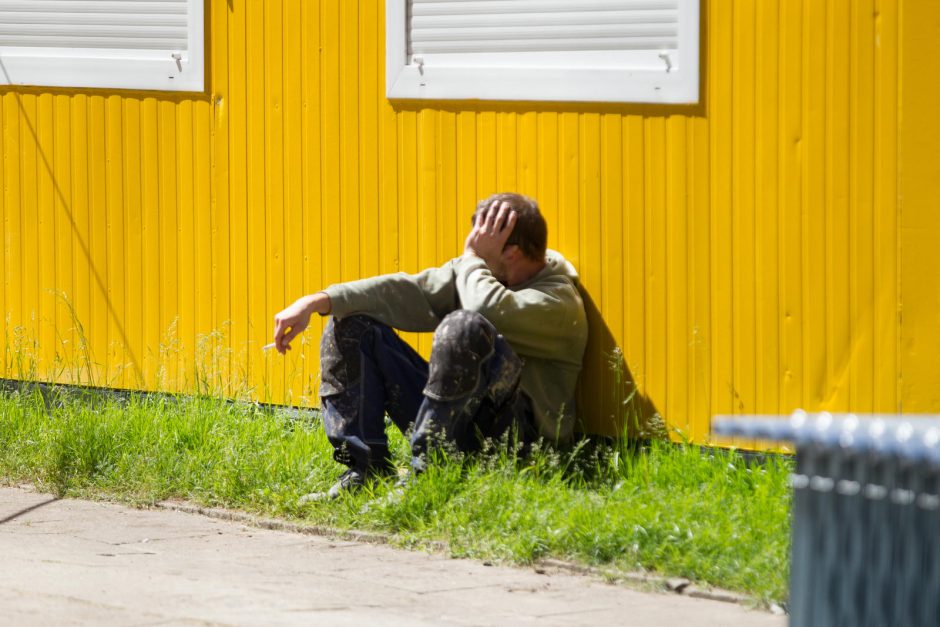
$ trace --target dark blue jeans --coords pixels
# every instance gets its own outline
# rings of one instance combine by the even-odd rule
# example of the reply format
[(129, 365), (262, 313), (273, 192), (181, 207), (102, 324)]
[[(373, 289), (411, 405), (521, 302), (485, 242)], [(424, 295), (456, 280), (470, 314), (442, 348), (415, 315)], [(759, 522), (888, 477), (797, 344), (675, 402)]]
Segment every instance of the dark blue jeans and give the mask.
[(479, 314), (459, 309), (445, 317), (434, 334), (430, 362), (426, 361), (387, 326), (364, 315), (329, 320), (321, 342), (321, 396), (325, 428), (337, 462), (368, 472), (380, 471), (391, 466), (384, 418), (386, 414), (403, 433), (410, 433), (414, 469), (423, 469), (428, 452), (440, 443), (448, 444), (463, 452), (479, 451), (487, 438), (498, 439), (514, 428), (517, 440), (525, 444), (536, 439), (530, 400), (519, 388), (522, 362), (492, 324)]

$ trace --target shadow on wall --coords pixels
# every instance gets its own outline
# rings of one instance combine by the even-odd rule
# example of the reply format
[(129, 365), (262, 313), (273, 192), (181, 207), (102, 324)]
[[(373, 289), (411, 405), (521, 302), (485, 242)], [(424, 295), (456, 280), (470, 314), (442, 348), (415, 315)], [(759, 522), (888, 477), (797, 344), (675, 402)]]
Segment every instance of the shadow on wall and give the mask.
[(581, 292), (589, 326), (589, 334), (579, 386), (578, 396), (580, 428), (584, 433), (616, 437), (624, 436), (633, 439), (665, 438), (667, 434), (661, 416), (649, 398), (640, 392), (615, 338), (590, 295), (581, 287)]

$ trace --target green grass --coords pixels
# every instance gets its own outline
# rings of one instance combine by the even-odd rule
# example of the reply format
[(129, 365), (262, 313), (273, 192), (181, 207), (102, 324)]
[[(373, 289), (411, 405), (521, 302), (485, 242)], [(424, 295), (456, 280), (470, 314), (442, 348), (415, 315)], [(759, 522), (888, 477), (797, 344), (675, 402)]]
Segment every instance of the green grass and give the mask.
[[(455, 555), (523, 563), (551, 556), (623, 571), (645, 570), (745, 592), (764, 602), (786, 597), (790, 462), (776, 459), (750, 467), (734, 452), (703, 453), (696, 447), (656, 442), (638, 451), (625, 445), (607, 449), (584, 442), (565, 454), (543, 448), (520, 461), (505, 453), (469, 459), (441, 459), (403, 493), (394, 491), (393, 480), (377, 481), (358, 493), (336, 501), (297, 505), (301, 494), (327, 489), (341, 469), (330, 458), (330, 447), (317, 421), (302, 422), (283, 412), (208, 398), (143, 396), (122, 401), (109, 397), (57, 393), (45, 398), (37, 390), (0, 393), (0, 477), (9, 482), (28, 481), (60, 495), (120, 499), (141, 504), (172, 498), (339, 527), (390, 532), (403, 544), (418, 545), (444, 540)], [(397, 461), (406, 465), (408, 444), (390, 427)]]

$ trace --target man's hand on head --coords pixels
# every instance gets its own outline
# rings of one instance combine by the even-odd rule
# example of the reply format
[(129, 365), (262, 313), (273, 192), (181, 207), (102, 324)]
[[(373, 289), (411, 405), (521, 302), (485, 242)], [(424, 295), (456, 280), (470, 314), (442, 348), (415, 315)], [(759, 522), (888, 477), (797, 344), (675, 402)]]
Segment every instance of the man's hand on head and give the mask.
[(489, 268), (495, 272), (500, 269), (502, 253), (508, 239), (516, 223), (517, 215), (511, 208), (508, 202), (494, 201), (486, 210), (478, 215), (474, 225), (465, 241), (464, 254), (477, 256), (485, 261)]
[(329, 314), (332, 308), (330, 297), (325, 292), (318, 292), (299, 299), (275, 316), (274, 342), (276, 350), (283, 355), (290, 349), (290, 342), (307, 328), (310, 318), (313, 313), (324, 315)]

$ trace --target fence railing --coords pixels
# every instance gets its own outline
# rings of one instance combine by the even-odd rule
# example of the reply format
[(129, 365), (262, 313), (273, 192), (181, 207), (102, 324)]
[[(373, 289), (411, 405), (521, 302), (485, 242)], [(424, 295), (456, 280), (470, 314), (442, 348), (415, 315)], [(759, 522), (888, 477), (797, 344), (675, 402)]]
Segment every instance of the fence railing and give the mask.
[(940, 626), (940, 416), (916, 417), (795, 412), (788, 420), (763, 417), (718, 417), (713, 423), (713, 434), (794, 443), (796, 448), (796, 468), (792, 477), (793, 499), (790, 589), (790, 624), (796, 627)]

